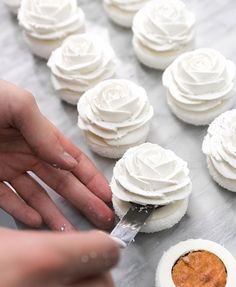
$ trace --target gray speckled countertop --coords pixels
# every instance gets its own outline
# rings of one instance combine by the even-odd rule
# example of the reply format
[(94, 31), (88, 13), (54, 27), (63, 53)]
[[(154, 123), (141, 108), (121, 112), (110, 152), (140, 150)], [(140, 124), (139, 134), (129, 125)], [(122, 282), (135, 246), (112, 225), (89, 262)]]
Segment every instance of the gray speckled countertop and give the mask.
[[(236, 256), (236, 195), (226, 191), (215, 184), (210, 177), (207, 170), (204, 156), (201, 151), (201, 144), (207, 128), (189, 126), (179, 121), (170, 113), (166, 103), (164, 90), (161, 84), (161, 73), (141, 66), (136, 59), (131, 44), (132, 34), (130, 30), (122, 29), (109, 21), (103, 9), (101, 0), (78, 0), (85, 12), (88, 20), (87, 30), (93, 33), (99, 33), (101, 37), (105, 37), (109, 39), (119, 59), (117, 77), (130, 79), (142, 85), (147, 91), (151, 102), (155, 109), (155, 116), (153, 120), (149, 141), (159, 144), (174, 151), (189, 163), (193, 185), (193, 192), (187, 214), (181, 222), (173, 228), (156, 234), (148, 235), (140, 234), (132, 245), (123, 252), (120, 264), (114, 271), (114, 277), (118, 287), (154, 287), (155, 269), (162, 253), (172, 245), (182, 240), (190, 238), (204, 238), (216, 241), (224, 245)], [(49, 73), (44, 61), (38, 59), (31, 55), (24, 42), (16, 20), (0, 1), (0, 78), (16, 83), (30, 90), (35, 96), (42, 112), (68, 137), (88, 154), (110, 180), (114, 161), (101, 158), (91, 153), (86, 144), (82, 132), (76, 127), (77, 117), (76, 108), (62, 103), (57, 97), (50, 82)], [(236, 44), (235, 40), (236, 14), (236, 0), (187, 0), (188, 5), (196, 14), (198, 23), (197, 40), (197, 47), (211, 47), (217, 49), (236, 63)], [(83, 217), (65, 201), (52, 193), (53, 197), (64, 213), (80, 229), (92, 228)], [(5, 226), (22, 228), (3, 212), (0, 210), (0, 224)]]

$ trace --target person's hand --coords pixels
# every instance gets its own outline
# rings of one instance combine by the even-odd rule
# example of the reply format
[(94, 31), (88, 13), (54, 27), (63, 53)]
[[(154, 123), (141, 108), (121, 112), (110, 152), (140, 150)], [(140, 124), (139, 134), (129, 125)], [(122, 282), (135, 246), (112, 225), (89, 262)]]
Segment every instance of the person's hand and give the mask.
[(117, 262), (119, 257), (119, 252), (118, 245), (106, 235), (100, 232), (78, 233), (73, 232), (69, 233), (27, 232), (13, 231), (5, 229), (0, 229), (0, 275), (1, 273), (0, 287), (83, 287), (114, 287), (109, 271)]
[[(63, 215), (59, 210), (43, 188), (34, 179), (28, 172), (30, 171), (35, 174), (44, 182), (73, 205), (94, 224), (98, 227), (103, 229), (107, 229), (111, 228), (114, 222), (114, 214), (106, 204), (111, 201), (111, 192), (106, 180), (89, 159), (47, 120), (40, 112), (33, 96), (28, 92), (4, 81), (0, 81), (0, 207), (10, 214), (16, 219), (31, 227), (38, 227), (43, 222), (48, 225), (51, 229), (64, 231), (75, 229), (72, 225)], [(11, 186), (17, 193), (13, 192)]]

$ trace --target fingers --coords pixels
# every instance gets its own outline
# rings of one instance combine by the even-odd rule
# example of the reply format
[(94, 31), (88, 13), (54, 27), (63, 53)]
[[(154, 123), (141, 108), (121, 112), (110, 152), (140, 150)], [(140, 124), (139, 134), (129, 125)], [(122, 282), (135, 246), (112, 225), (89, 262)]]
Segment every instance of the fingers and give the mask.
[(37, 155), (42, 159), (51, 164), (55, 164), (62, 168), (67, 169), (71, 169), (76, 166), (76, 162), (71, 155), (69, 155), (63, 147), (58, 139), (58, 132), (56, 128), (42, 115), (38, 108), (35, 100), (33, 96), (28, 92), (20, 88), (6, 82), (1, 81), (1, 87), (5, 93), (3, 94), (9, 99), (9, 105), (7, 105), (7, 113), (6, 111), (9, 126), (13, 126), (19, 129), (26, 141), (35, 153)]
[(30, 175), (26, 174), (22, 174), (22, 175), (11, 181), (11, 184), (17, 192), (24, 200), (25, 202), (40, 214), (44, 222), (47, 226), (53, 230), (64, 231), (71, 231), (75, 229), (71, 223), (66, 219), (49, 196), (45, 191)]
[(113, 287), (115, 286), (112, 279), (111, 275), (109, 273), (107, 274), (103, 274), (99, 276), (83, 280), (76, 284), (74, 284), (67, 287)]
[(79, 282), (86, 284), (89, 282), (95, 284), (95, 280), (88, 280), (88, 278), (96, 278), (99, 284), (110, 284), (111, 279), (107, 273), (118, 263), (120, 251), (118, 245), (107, 235), (100, 232), (93, 232), (79, 233), (75, 232), (67, 233), (59, 233), (23, 231), (11, 231), (3, 230), (1, 233), (1, 241), (0, 248), (3, 265), (1, 280), (8, 278), (8, 284), (2, 285), (13, 286), (61, 286), (80, 285)]
[(60, 140), (62, 143), (65, 149), (76, 159), (78, 163), (74, 169), (73, 170), (74, 175), (90, 190), (97, 196), (107, 203), (111, 201), (112, 194), (108, 183), (106, 179), (97, 169), (84, 153), (83, 153), (67, 139), (61, 134), (60, 135)]
[(81, 279), (96, 276), (107, 272), (116, 265), (119, 259), (120, 250), (116, 242), (111, 239), (108, 235), (97, 231), (82, 233), (70, 233), (51, 236), (45, 237), (44, 249), (48, 256), (56, 256), (55, 267), (54, 271), (57, 275), (61, 274), (64, 279), (69, 283), (77, 282)]
[(29, 226), (34, 228), (39, 227), (42, 223), (42, 219), (39, 213), (29, 206), (20, 198), (5, 184), (0, 182), (0, 207), (12, 216), (17, 220)]
[(44, 163), (40, 163), (34, 167), (33, 172), (38, 176), (48, 185), (77, 208), (84, 215), (94, 224), (98, 227), (104, 229), (109, 229), (113, 226), (114, 222), (114, 215), (112, 211), (102, 200), (97, 197), (70, 172), (56, 169)]

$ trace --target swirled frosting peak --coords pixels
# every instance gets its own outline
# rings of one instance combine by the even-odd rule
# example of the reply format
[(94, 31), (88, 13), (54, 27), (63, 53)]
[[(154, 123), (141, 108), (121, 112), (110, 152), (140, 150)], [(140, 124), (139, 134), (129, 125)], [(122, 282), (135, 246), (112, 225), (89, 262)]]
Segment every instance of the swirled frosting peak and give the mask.
[(229, 111), (222, 114), (213, 121), (209, 127), (207, 134), (203, 142), (203, 152), (207, 155), (209, 162), (216, 171), (224, 178), (230, 180), (234, 180), (236, 184), (236, 109)]
[(48, 40), (62, 38), (66, 37), (68, 35), (77, 33), (84, 29), (84, 25), (85, 17), (83, 12), (77, 5), (77, 0), (23, 0), (19, 12), (19, 20), (20, 24), (30, 36), (40, 39)]
[(118, 80), (112, 79), (100, 83), (93, 88), (87, 91), (81, 98), (78, 104), (79, 120), (79, 127), (90, 134), (100, 145), (118, 146), (127, 145), (131, 145), (138, 142), (144, 136), (149, 128), (150, 121), (153, 115), (153, 109), (150, 105), (145, 90), (141, 87), (127, 80)]
[(188, 10), (183, 2), (179, 0), (155, 0), (145, 5), (136, 15), (134, 19), (133, 26), (133, 30), (135, 38), (145, 47), (158, 52), (178, 50), (193, 42), (195, 34), (194, 30), (195, 20), (195, 16)]
[(175, 105), (179, 109), (186, 112), (193, 112), (197, 115), (204, 116), (204, 114), (213, 112), (225, 104), (233, 95), (232, 91), (235, 84), (235, 66), (233, 62), (225, 59), (224, 55), (213, 49), (202, 48), (194, 51), (185, 53), (178, 57), (166, 70), (163, 75), (163, 84), (168, 90), (168, 98), (171, 105)]
[(129, 202), (133, 202), (141, 204), (151, 204), (156, 205), (168, 204), (177, 200), (181, 200), (187, 198), (191, 191), (191, 181), (189, 175), (189, 170), (187, 166), (187, 163), (180, 158), (171, 151), (163, 148), (156, 144), (146, 143), (129, 149), (117, 163), (114, 168), (111, 186), (114, 195), (121, 200)]
[(74, 92), (82, 93), (94, 86), (101, 81), (112, 77), (115, 72), (115, 56), (113, 51), (109, 44), (100, 39), (88, 34), (80, 34), (76, 35), (72, 35), (65, 40), (62, 46), (53, 52), (49, 60), (48, 65), (51, 69), (54, 86), (57, 90), (68, 90)]

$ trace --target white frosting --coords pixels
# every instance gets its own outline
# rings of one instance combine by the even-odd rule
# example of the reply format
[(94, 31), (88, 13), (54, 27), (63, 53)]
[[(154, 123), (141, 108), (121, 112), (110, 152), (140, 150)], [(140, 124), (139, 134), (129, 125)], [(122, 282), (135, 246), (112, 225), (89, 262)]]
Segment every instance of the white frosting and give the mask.
[(224, 113), (214, 120), (208, 129), (207, 135), (204, 139), (202, 148), (204, 153), (206, 154), (210, 163), (223, 179), (228, 180), (232, 180), (236, 185), (236, 109), (229, 111)]
[(163, 85), (168, 89), (168, 101), (171, 107), (174, 107), (183, 118), (188, 116), (197, 122), (202, 121), (213, 114), (212, 117), (217, 115), (217, 112), (221, 112), (222, 107), (232, 100), (233, 94), (233, 90), (235, 83), (235, 66), (233, 62), (225, 59), (225, 57), (217, 51), (213, 49), (202, 48), (194, 51), (185, 53), (178, 57), (165, 71), (163, 75)]
[(160, 0), (156, 1), (152, 1), (143, 7), (134, 17), (133, 26), (134, 37), (136, 41), (138, 40), (144, 48), (156, 52), (166, 52), (182, 50), (187, 45), (192, 42), (193, 42), (195, 34), (194, 30), (195, 20), (195, 16), (187, 10), (184, 3), (178, 0)]
[(135, 15), (149, 0), (104, 0), (104, 7), (109, 17), (116, 23), (124, 27), (130, 28), (132, 27), (133, 19)]
[(122, 201), (133, 202), (141, 204), (166, 205), (175, 201), (185, 199), (190, 195), (192, 187), (187, 163), (180, 158), (171, 151), (163, 148), (158, 145), (149, 143), (146, 143), (130, 149), (123, 156), (116, 164), (114, 168), (112, 181), (111, 182), (111, 188), (114, 195)]
[(75, 93), (79, 96), (90, 88), (94, 86), (101, 81), (112, 77), (115, 72), (115, 56), (113, 51), (109, 44), (96, 37), (86, 34), (82, 34), (78, 35), (72, 35), (65, 40), (62, 46), (53, 52), (49, 60), (48, 65), (51, 69), (53, 77), (53, 83), (56, 90), (67, 90)]
[(38, 39), (47, 40), (52, 40), (65, 37), (71, 34), (77, 33), (84, 29), (85, 16), (83, 12), (77, 5), (77, 0), (23, 0), (19, 12), (19, 23), (30, 36)]
[(156, 274), (156, 287), (176, 287), (172, 279), (172, 269), (175, 264), (179, 258), (191, 252), (198, 251), (202, 251), (202, 250), (210, 252), (216, 255), (224, 264), (226, 268), (227, 272), (227, 278), (226, 287), (231, 287), (236, 286), (236, 275), (235, 277), (236, 269), (236, 261), (232, 255), (222, 246), (214, 242), (208, 240), (198, 239), (191, 239), (186, 241), (182, 242), (172, 247), (167, 251), (163, 255), (158, 266)]
[(120, 146), (134, 144), (141, 139), (149, 126), (153, 113), (153, 109), (150, 105), (145, 90), (141, 87), (127, 80), (113, 80), (103, 81), (93, 88), (87, 91), (81, 98), (78, 104), (79, 119), (78, 124), (80, 128), (87, 132), (90, 140), (101, 146)]

